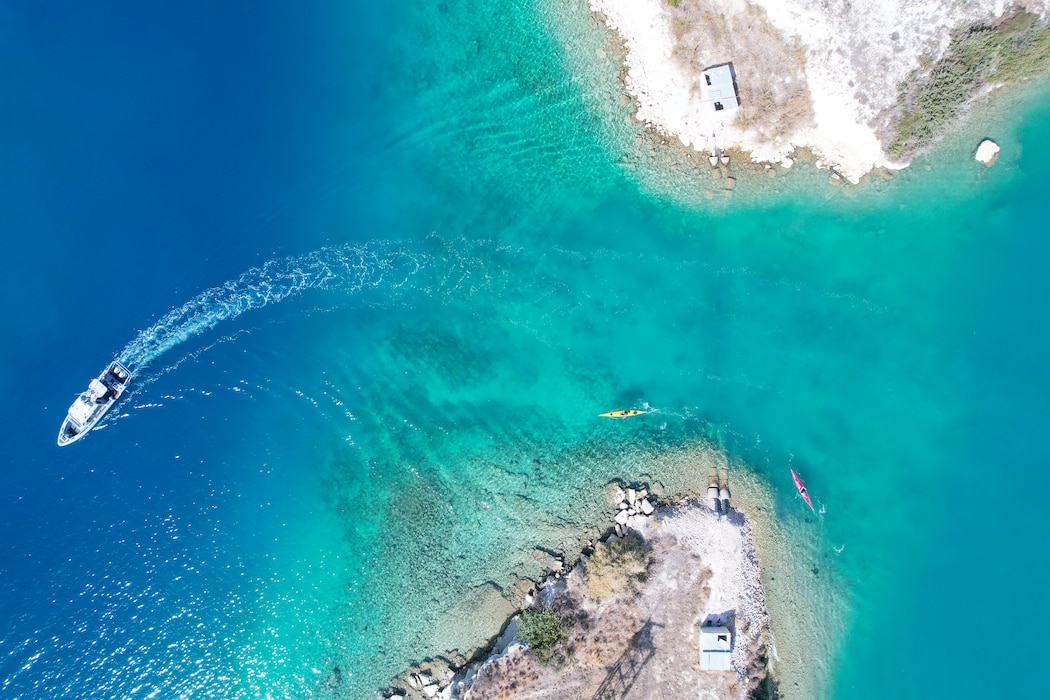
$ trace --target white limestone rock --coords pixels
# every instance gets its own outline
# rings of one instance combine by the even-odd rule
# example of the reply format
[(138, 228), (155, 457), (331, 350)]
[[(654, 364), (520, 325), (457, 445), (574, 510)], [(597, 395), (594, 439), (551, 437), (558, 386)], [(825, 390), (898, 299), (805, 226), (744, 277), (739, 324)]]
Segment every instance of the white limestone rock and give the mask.
[(633, 506), (637, 500), (637, 496), (636, 491), (632, 488), (627, 488), (627, 503)]
[(628, 515), (627, 511), (619, 511), (614, 518), (615, 522), (621, 525), (626, 525), (630, 516)]
[(640, 503), (640, 507), (641, 511), (645, 516), (649, 516), (653, 513), (655, 509), (647, 498), (643, 498)]
[(637, 530), (645, 526), (647, 519), (644, 515), (639, 515), (630, 516), (627, 523), (627, 527)]
[(1001, 149), (993, 140), (986, 139), (979, 145), (975, 154), (975, 159), (983, 164), (987, 167), (994, 165), (999, 155)]
[(427, 698), (434, 698), (437, 694), (440, 689), (437, 684), (430, 684), (423, 687), (422, 691)]

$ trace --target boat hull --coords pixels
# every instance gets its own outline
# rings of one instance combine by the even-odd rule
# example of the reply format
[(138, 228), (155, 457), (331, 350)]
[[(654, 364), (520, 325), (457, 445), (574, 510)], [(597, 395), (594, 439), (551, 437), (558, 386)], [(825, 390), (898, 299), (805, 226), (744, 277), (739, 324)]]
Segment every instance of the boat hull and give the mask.
[(792, 468), (791, 472), (795, 485), (799, 493), (803, 498), (806, 503), (814, 513), (815, 509), (807, 490), (803, 483)]
[(58, 446), (65, 446), (80, 439), (90, 431), (121, 396), (126, 389), (131, 377), (131, 371), (115, 360), (95, 379), (91, 380), (88, 389), (80, 394), (71, 406), (60, 428), (57, 441)]
[(599, 417), (614, 418), (626, 418), (640, 415), (644, 415), (647, 411), (639, 410), (635, 410), (625, 410), (615, 411), (599, 414)]

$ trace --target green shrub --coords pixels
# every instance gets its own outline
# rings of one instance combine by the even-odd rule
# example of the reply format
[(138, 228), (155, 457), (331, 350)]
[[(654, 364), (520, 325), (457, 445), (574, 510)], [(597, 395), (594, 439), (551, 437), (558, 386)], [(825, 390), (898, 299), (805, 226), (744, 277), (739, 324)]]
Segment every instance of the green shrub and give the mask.
[(994, 26), (980, 24), (971, 26), (954, 37), (945, 56), (935, 63), (927, 76), (921, 80), (915, 72), (901, 87), (901, 101), (906, 107), (898, 123), (896, 138), (886, 150), (894, 159), (910, 155), (927, 146), (957, 118), (963, 106), (987, 84), (1012, 83), (1040, 76), (1050, 70), (1050, 28), (1035, 15), (1020, 11)]
[(533, 610), (527, 610), (522, 613), (517, 635), (529, 646), (537, 660), (544, 664), (550, 664), (554, 657), (554, 653), (560, 643), (566, 639), (571, 632), (573, 624), (571, 618), (565, 618), (550, 610), (537, 611)]

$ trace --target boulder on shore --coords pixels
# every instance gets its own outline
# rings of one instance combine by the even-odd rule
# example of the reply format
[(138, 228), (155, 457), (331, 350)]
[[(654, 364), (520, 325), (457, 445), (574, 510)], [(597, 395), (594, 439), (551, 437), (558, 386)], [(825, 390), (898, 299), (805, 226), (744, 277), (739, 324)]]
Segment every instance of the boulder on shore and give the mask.
[(629, 516), (626, 527), (635, 530), (639, 530), (645, 526), (647, 522), (646, 516), (640, 514)]
[(979, 145), (975, 154), (975, 159), (984, 164), (987, 168), (995, 164), (1001, 149), (994, 141), (986, 139)]

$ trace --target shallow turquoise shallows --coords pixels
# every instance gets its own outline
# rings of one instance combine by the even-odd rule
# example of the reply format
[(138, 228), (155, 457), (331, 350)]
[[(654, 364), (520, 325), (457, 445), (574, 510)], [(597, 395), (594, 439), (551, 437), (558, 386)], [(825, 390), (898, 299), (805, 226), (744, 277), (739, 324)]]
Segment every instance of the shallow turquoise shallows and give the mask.
[[(0, 50), (12, 66), (0, 134), (12, 148), (0, 166), (0, 204), (13, 235), (3, 313), (3, 417), (10, 442), (0, 487), (1, 685), (4, 697), (369, 697), (412, 661), (478, 643), (476, 621), (506, 614), (493, 593), (539, 571), (533, 548), (574, 550), (604, 516), (604, 485), (616, 478), (659, 480), (680, 493), (703, 485), (681, 456), (702, 443), (720, 446), (771, 486), (791, 549), (768, 581), (797, 605), (798, 645), (780, 658), (787, 677), (808, 677), (807, 693), (840, 698), (1038, 696), (1046, 548), (1050, 323), (1045, 184), (1050, 175), (1050, 108), (1038, 89), (1004, 98), (895, 178), (841, 189), (805, 163), (774, 178), (742, 175), (730, 200), (711, 189), (709, 175), (665, 177), (632, 155), (638, 133), (618, 92), (609, 38), (589, 23), (585, 4), (448, 0), (372, 10), (317, 1), (297, 10), (262, 2), (254, 15), (184, 11), (10, 12)], [(53, 442), (68, 402), (115, 355), (136, 369), (131, 391), (96, 433), (61, 451)], [(1001, 162), (987, 170), (970, 156), (984, 135), (1003, 144)], [(801, 473), (820, 513), (815, 518), (796, 496), (788, 470)], [(626, 407), (650, 411), (629, 421), (601, 421), (596, 414)]]

